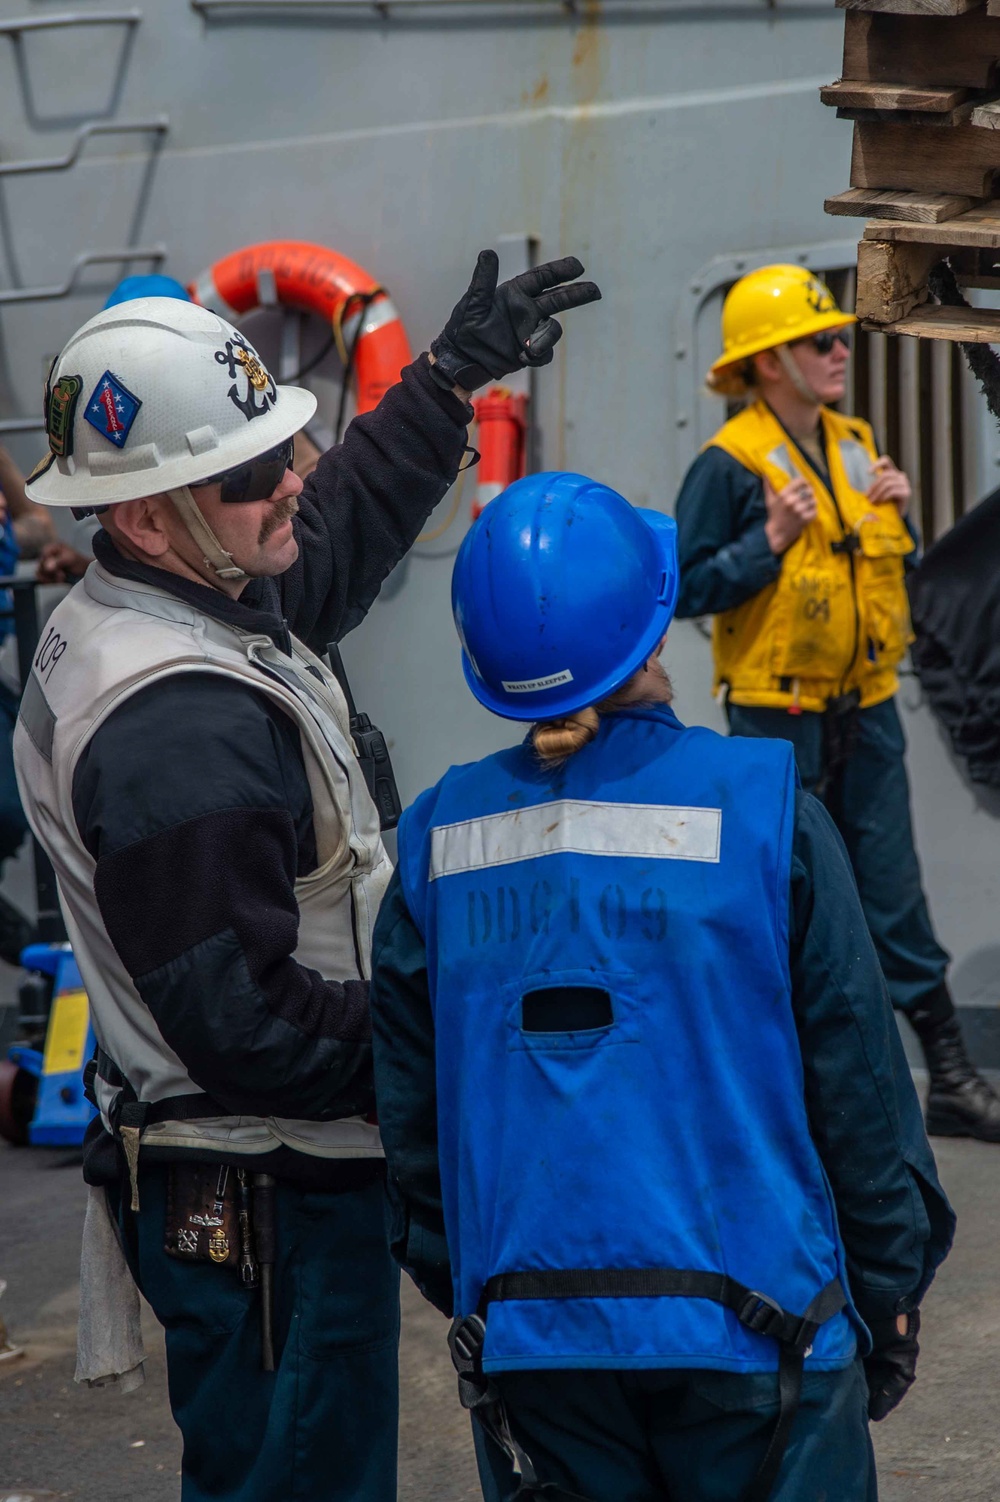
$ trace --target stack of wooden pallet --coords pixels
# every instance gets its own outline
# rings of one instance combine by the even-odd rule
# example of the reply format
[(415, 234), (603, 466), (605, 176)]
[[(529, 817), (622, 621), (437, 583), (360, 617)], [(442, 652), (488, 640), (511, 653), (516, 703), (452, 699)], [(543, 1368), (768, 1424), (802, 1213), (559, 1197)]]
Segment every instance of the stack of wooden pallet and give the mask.
[(927, 279), (932, 266), (947, 257), (960, 287), (1000, 287), (1000, 0), (836, 0), (846, 13), (843, 76), (821, 91), (821, 100), (855, 123), (850, 189), (826, 201), (827, 213), (868, 216), (858, 257), (857, 311), (867, 326), (884, 331), (955, 340), (1000, 343), (1000, 310), (937, 305), (932, 301)]

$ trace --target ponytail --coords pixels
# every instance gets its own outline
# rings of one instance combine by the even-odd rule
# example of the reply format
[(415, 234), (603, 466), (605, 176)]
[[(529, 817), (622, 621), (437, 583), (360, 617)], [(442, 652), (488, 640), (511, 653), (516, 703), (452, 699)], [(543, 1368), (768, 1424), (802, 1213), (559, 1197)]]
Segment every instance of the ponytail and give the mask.
[(647, 704), (669, 704), (672, 700), (672, 688), (669, 678), (657, 660), (651, 660), (614, 693), (596, 705), (584, 707), (569, 715), (535, 724), (531, 733), (532, 747), (545, 767), (554, 768), (590, 743), (598, 733), (601, 715), (632, 706)]
[(587, 706), (566, 717), (536, 724), (532, 731), (532, 743), (534, 751), (543, 763), (550, 766), (562, 762), (591, 742), (597, 733), (600, 724), (598, 710), (592, 706)]

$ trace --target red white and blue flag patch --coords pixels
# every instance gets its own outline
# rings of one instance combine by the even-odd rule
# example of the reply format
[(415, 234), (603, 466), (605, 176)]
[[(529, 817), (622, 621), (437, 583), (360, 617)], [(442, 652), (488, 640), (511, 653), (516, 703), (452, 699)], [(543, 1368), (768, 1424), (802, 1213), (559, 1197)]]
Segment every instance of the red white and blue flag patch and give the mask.
[(87, 421), (103, 436), (120, 448), (124, 446), (142, 402), (125, 388), (110, 371), (106, 371), (88, 401), (84, 413)]

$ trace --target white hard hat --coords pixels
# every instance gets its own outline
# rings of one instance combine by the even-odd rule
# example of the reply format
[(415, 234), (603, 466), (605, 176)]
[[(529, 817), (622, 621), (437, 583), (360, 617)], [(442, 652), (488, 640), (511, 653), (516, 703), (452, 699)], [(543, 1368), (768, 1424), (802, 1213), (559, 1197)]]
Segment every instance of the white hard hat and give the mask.
[(153, 297), (127, 301), (94, 316), (74, 335), (53, 364), (45, 388), (45, 414), (50, 452), (33, 471), (25, 490), (30, 499), (48, 506), (86, 508), (109, 505), (193, 485), (262, 454), (294, 435), (315, 413), (316, 397), (301, 387), (277, 386), (243, 334), (208, 309), (169, 298)]

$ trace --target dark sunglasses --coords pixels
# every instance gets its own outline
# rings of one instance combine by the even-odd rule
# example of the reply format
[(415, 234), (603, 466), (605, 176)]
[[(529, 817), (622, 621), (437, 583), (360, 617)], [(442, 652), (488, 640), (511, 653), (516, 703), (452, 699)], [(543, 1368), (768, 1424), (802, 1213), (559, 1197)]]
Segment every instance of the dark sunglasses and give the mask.
[(832, 350), (836, 342), (840, 343), (849, 351), (852, 346), (852, 338), (850, 330), (843, 328), (828, 330), (823, 330), (799, 342), (810, 342), (819, 355), (828, 355)]
[(193, 484), (192, 489), (214, 484), (221, 485), (221, 500), (225, 503), (247, 503), (269, 498), (280, 483), (286, 471), (292, 467), (294, 452), (294, 438), (289, 438), (273, 448), (242, 464)]

